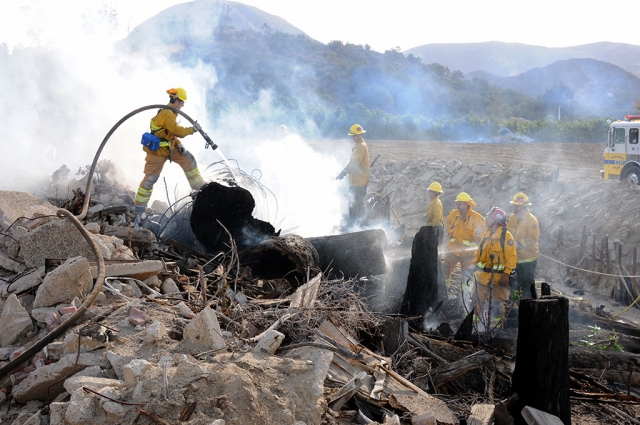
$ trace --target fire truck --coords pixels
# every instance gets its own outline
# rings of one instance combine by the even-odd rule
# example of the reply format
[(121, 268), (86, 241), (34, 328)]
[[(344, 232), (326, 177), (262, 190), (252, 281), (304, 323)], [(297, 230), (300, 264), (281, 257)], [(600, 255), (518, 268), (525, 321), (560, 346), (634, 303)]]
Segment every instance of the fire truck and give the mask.
[(605, 179), (617, 179), (624, 180), (632, 184), (640, 184), (640, 146), (639, 142), (640, 130), (640, 115), (627, 115), (623, 121), (610, 122), (610, 127), (608, 133), (608, 141), (607, 146), (604, 151), (604, 168), (601, 172), (601, 176)]

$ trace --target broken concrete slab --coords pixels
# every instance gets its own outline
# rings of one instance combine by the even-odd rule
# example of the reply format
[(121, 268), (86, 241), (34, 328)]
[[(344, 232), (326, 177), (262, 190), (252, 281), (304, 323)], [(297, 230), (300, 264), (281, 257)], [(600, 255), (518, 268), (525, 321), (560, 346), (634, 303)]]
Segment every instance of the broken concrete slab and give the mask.
[(16, 273), (22, 273), (26, 269), (25, 265), (9, 257), (4, 253), (0, 250), (0, 269), (7, 270)]
[(19, 239), (22, 254), (24, 254), (25, 264), (30, 267), (39, 267), (44, 265), (46, 258), (59, 259), (65, 259), (78, 256), (84, 256), (91, 260), (95, 260), (94, 256), (88, 244), (74, 225), (67, 220), (59, 219), (40, 226), (33, 231), (21, 236)]
[(37, 269), (33, 270), (27, 274), (19, 278), (6, 287), (2, 294), (3, 297), (6, 297), (10, 294), (19, 294), (37, 286), (41, 284), (45, 275), (45, 267), (40, 267)]
[(38, 288), (33, 306), (35, 308), (51, 306), (63, 302), (71, 300), (75, 297), (82, 297), (91, 292), (93, 284), (88, 261), (85, 257), (72, 257), (45, 277), (42, 285)]
[(30, 330), (33, 330), (33, 323), (27, 311), (22, 305), (15, 294), (11, 294), (5, 303), (0, 318), (0, 329), (3, 329), (0, 333), (0, 345), (5, 347), (11, 344), (23, 335)]
[(203, 351), (216, 350), (225, 348), (226, 344), (222, 336), (219, 324), (215, 311), (211, 306), (206, 306), (185, 328), (183, 334), (183, 341)]
[[(111, 277), (129, 277), (144, 281), (144, 280), (156, 275), (162, 271), (164, 267), (162, 262), (158, 260), (148, 260), (144, 261), (129, 261), (115, 262), (105, 265), (105, 275)], [(92, 265), (91, 268), (92, 277), (97, 279), (97, 266)]]
[(105, 387), (111, 387), (115, 389), (121, 389), (125, 387), (125, 382), (115, 379), (86, 376), (81, 376), (75, 375), (66, 379), (64, 383), (64, 387), (67, 392), (71, 394), (85, 386), (96, 391)]
[(31, 400), (47, 400), (47, 390), (50, 389), (49, 394), (52, 399), (64, 390), (62, 382), (57, 382), (73, 371), (80, 371), (91, 366), (100, 366), (104, 368), (111, 366), (105, 358), (103, 349), (88, 353), (81, 353), (76, 364), (76, 354), (70, 354), (63, 357), (58, 362), (47, 365), (37, 369), (31, 373), (23, 380), (12, 389), (12, 394), (15, 400), (23, 404)]
[(0, 191), (0, 221), (9, 225), (21, 217), (31, 217), (26, 214), (30, 207), (37, 205), (44, 207), (37, 211), (50, 215), (55, 215), (58, 208), (54, 206), (44, 199), (36, 197), (27, 193), (15, 191)]

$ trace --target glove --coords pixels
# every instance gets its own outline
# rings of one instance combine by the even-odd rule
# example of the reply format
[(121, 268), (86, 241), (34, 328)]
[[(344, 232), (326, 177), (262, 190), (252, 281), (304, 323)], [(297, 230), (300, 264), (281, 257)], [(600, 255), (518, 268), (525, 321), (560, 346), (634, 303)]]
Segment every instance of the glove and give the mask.
[(200, 132), (202, 129), (200, 125), (196, 120), (193, 124), (194, 132)]
[(347, 173), (344, 169), (336, 178), (336, 180), (340, 180), (344, 178), (347, 174)]
[(183, 155), (187, 154), (186, 153), (186, 150), (182, 144), (181, 144), (177, 146), (178, 151)]
[(500, 278), (500, 285), (505, 287), (509, 287), (509, 275), (503, 273)]

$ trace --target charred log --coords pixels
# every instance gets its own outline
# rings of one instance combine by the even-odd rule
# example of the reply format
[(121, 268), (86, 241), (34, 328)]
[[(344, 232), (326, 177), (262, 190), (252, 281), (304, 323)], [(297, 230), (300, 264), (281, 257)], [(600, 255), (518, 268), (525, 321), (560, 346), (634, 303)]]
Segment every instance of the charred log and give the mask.
[(255, 202), (249, 190), (236, 186), (230, 187), (215, 182), (204, 185), (196, 196), (191, 212), (190, 219), (191, 228), (196, 238), (209, 250), (226, 250), (230, 242), (229, 237), (223, 226), (229, 231), (239, 249), (257, 244), (271, 236), (276, 236), (275, 228), (269, 223), (255, 218), (251, 215), (255, 207)]
[[(421, 316), (425, 314), (429, 308), (435, 306), (438, 301), (438, 234), (437, 227), (433, 226), (423, 226), (415, 236), (412, 247), (412, 253), (406, 289), (402, 307), (402, 313), (409, 316)], [(418, 320), (414, 324), (418, 329), (422, 328), (422, 321)]]
[(363, 276), (385, 274), (387, 271), (383, 248), (387, 245), (386, 235), (383, 230), (376, 229), (340, 235), (308, 238), (307, 240), (315, 247), (319, 256), (320, 266), (323, 271), (330, 270), (336, 275), (343, 274), (345, 278), (352, 278)]
[(266, 279), (286, 278), (294, 289), (306, 281), (307, 276), (315, 276), (320, 270), (318, 266), (319, 261), (317, 251), (311, 243), (297, 235), (290, 234), (282, 237), (272, 237), (240, 252), (240, 260), (243, 265), (250, 267), (255, 277)]
[(568, 314), (569, 306), (568, 299), (561, 297), (545, 297), (537, 300), (527, 299), (522, 300), (519, 307), (519, 323), (517, 345), (516, 364), (512, 380), (512, 390), (520, 397), (511, 410), (517, 425), (526, 423), (520, 412), (526, 406), (530, 406), (550, 414), (558, 416), (564, 424), (571, 424), (571, 418), (569, 386), (570, 382), (568, 353), (569, 349), (569, 325)]

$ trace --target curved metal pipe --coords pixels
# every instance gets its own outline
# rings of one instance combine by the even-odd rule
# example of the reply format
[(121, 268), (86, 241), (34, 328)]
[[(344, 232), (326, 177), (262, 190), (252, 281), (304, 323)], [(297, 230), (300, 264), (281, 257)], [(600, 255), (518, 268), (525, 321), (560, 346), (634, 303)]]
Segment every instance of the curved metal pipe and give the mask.
[(23, 353), (7, 364), (0, 369), (0, 380), (16, 368), (30, 359), (51, 342), (68, 330), (89, 308), (93, 303), (101, 291), (105, 277), (105, 266), (102, 254), (91, 234), (85, 228), (81, 222), (70, 212), (60, 208), (57, 212), (57, 216), (66, 217), (78, 229), (90, 246), (96, 258), (98, 268), (96, 282), (91, 292), (85, 299), (82, 305), (69, 317), (57, 327), (44, 337), (33, 345)]
[[(170, 109), (186, 118), (192, 125), (196, 122), (193, 119), (179, 109), (167, 104), (154, 104), (139, 108), (129, 113), (120, 119), (110, 130), (104, 138), (97, 151), (90, 169), (89, 172), (85, 193), (85, 197), (81, 213), (76, 217), (80, 220), (84, 219), (87, 213), (90, 200), (93, 177), (98, 160), (104, 147), (111, 136), (119, 126), (131, 117), (146, 110), (153, 109)], [(208, 147), (210, 142), (215, 150), (215, 145), (204, 131), (200, 130), (199, 132), (207, 142)]]

